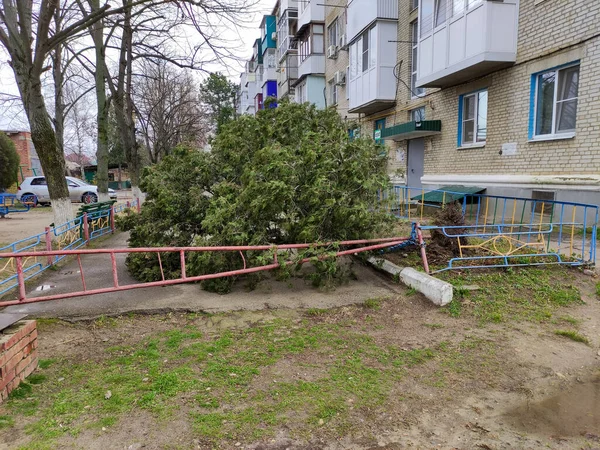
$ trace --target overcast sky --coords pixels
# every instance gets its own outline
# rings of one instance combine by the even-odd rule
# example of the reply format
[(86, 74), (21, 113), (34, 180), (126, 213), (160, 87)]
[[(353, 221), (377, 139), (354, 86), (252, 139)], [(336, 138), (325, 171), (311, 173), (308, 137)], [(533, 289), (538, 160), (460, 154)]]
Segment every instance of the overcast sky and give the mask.
[[(259, 0), (257, 7), (258, 12), (251, 19), (252, 25), (246, 29), (242, 29), (238, 32), (231, 30), (231, 39), (237, 41), (241, 35), (242, 47), (241, 56), (248, 60), (252, 53), (252, 45), (256, 38), (260, 37), (260, 31), (258, 28), (264, 14), (270, 14), (272, 10), (276, 0)], [(4, 104), (0, 106), (0, 129), (24, 130), (28, 129), (27, 121), (19, 107)], [(7, 63), (8, 58), (4, 51), (0, 48), (0, 93), (8, 93), (14, 95), (18, 95), (18, 91), (12, 70)], [(215, 66), (214, 70), (223, 72), (230, 75), (232, 81), (237, 82), (240, 69), (238, 65), (233, 64), (228, 67), (223, 67)], [(50, 104), (53, 99), (46, 99)]]

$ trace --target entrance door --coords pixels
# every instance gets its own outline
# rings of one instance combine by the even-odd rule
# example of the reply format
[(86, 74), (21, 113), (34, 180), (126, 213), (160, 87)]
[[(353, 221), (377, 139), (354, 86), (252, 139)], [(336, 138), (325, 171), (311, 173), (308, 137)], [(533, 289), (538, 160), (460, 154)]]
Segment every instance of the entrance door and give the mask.
[(424, 138), (419, 138), (417, 139), (408, 140), (407, 165), (407, 184), (409, 188), (422, 188), (421, 178), (424, 174)]

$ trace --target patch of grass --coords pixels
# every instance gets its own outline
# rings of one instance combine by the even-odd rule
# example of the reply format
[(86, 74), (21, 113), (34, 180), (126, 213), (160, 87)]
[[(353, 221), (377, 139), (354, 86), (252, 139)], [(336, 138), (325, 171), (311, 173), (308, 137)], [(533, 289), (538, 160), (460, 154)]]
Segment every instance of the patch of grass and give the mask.
[(435, 329), (444, 328), (444, 326), (443, 324), (435, 323), (423, 323), (422, 325), (431, 329)]
[(4, 415), (0, 415), (0, 429), (11, 427), (14, 425), (14, 418), (10, 416)]
[(462, 306), (460, 301), (456, 299), (453, 299), (447, 306), (447, 312), (453, 317), (460, 317), (462, 310)]
[(589, 339), (583, 335), (575, 331), (571, 330), (556, 330), (554, 334), (565, 337), (574, 341), (586, 344), (589, 344)]
[(595, 286), (595, 288), (596, 296), (600, 298), (600, 282), (597, 282)]
[(577, 326), (580, 324), (581, 320), (573, 317), (569, 315), (563, 315), (558, 318), (557, 322), (559, 321), (567, 323), (573, 326)]
[(329, 311), (330, 310), (324, 309), (314, 308), (310, 308), (306, 310), (306, 315), (310, 316), (315, 317), (326, 315)]
[(27, 382), (30, 384), (34, 385), (43, 383), (47, 379), (46, 375), (37, 373), (33, 373), (27, 377)]
[(33, 390), (31, 385), (24, 381), (20, 383), (18, 387), (13, 390), (9, 395), (10, 400), (11, 399), (23, 399), (27, 397), (31, 396)]
[(378, 310), (381, 309), (381, 305), (383, 301), (382, 299), (378, 298), (370, 298), (366, 300), (365, 300), (363, 304), (364, 307), (368, 309)]
[(406, 291), (406, 296), (412, 296), (417, 294), (417, 290), (415, 288), (409, 287)]
[[(333, 323), (304, 319), (278, 319), (251, 327), (212, 334), (202, 333), (192, 326), (161, 332), (150, 332), (143, 342), (100, 350), (102, 354), (92, 362), (65, 358), (46, 365), (44, 384), (31, 384), (19, 395), (11, 397), (8, 406), (16, 419), (27, 414), (36, 416), (25, 429), (31, 439), (27, 449), (44, 444), (53, 447), (61, 436), (75, 436), (87, 428), (112, 427), (128, 415), (142, 410), (159, 418), (170, 417), (182, 402), (190, 406), (189, 419), (193, 429), (206, 447), (231, 447), (231, 443), (240, 440), (249, 442), (272, 437), (283, 424), (290, 427), (290, 432), (299, 435), (311, 435), (317, 426), (326, 425), (328, 432), (346, 434), (356, 425), (356, 411), (384, 412), (399, 381), (413, 372), (428, 370), (429, 364), (442, 365), (441, 373), (432, 382), (447, 383), (457, 373), (464, 373), (476, 366), (477, 352), (471, 344), (441, 344), (433, 348), (405, 349), (377, 341), (347, 319)], [(315, 371), (314, 376), (306, 379), (268, 374), (275, 363), (289, 368), (298, 365), (301, 360), (302, 372)], [(426, 324), (437, 329), (440, 324)], [(380, 306), (381, 299), (371, 306)], [(104, 398), (109, 389), (112, 396)]]
[(108, 327), (116, 327), (118, 323), (117, 319), (113, 317), (108, 317), (103, 315), (94, 321), (94, 326), (99, 328)]
[(62, 322), (58, 319), (54, 318), (37, 318), (36, 320), (38, 328), (39, 327), (48, 326), (60, 323)]
[(38, 363), (38, 367), (41, 369), (47, 369), (51, 366), (56, 362), (56, 359), (40, 359)]
[[(573, 282), (573, 275), (570, 269), (561, 267), (525, 268), (511, 268), (510, 270), (468, 271), (461, 273), (446, 273), (440, 276), (455, 285), (455, 299), (448, 305), (447, 310), (451, 316), (456, 317), (465, 314), (474, 316), (482, 323), (498, 323), (510, 320), (540, 322), (549, 321), (558, 308), (582, 303), (580, 292)], [(480, 285), (480, 290), (469, 292), (462, 292), (461, 287), (470, 284)]]

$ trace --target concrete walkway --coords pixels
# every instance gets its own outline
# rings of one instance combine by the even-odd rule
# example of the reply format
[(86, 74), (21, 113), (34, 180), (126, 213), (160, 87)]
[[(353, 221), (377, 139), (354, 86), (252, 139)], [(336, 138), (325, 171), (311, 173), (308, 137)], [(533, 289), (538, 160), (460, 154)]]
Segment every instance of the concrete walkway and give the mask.
[[(293, 279), (288, 282), (264, 281), (253, 291), (244, 290), (243, 281), (236, 286), (233, 292), (226, 295), (220, 295), (203, 291), (198, 284), (184, 284), (173, 286), (147, 288), (90, 296), (13, 306), (5, 308), (4, 312), (25, 313), (32, 317), (78, 318), (83, 319), (123, 314), (130, 312), (156, 312), (173, 311), (216, 312), (238, 310), (255, 310), (273, 308), (327, 308), (363, 302), (368, 298), (383, 297), (398, 294), (400, 288), (377, 274), (371, 269), (356, 263), (352, 269), (358, 278), (329, 292), (313, 288), (309, 283), (299, 279)], [(56, 271), (47, 271), (34, 286), (46, 285), (53, 286), (50, 290), (35, 292), (33, 287), (27, 297), (57, 294), (82, 290), (81, 278), (77, 261), (73, 260), (64, 264)], [(88, 290), (112, 286), (112, 275), (109, 255), (87, 255), (81, 258)], [(128, 233), (120, 233), (101, 242), (101, 248), (123, 248), (127, 246)], [(125, 266), (125, 254), (117, 255), (118, 271), (120, 285), (137, 283), (128, 273)]]

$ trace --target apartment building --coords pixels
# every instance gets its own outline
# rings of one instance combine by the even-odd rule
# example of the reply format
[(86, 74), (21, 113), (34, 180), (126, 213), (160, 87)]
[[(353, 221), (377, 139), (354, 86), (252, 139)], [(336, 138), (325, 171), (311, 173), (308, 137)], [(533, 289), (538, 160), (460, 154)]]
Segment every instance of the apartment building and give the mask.
[(327, 92), (327, 105), (335, 107), (342, 118), (347, 122), (349, 127), (352, 127), (359, 115), (349, 112), (349, 92), (348, 85), (350, 65), (349, 56), (349, 49), (346, 31), (347, 31), (347, 0), (328, 0), (324, 1), (325, 9), (326, 39), (326, 50), (325, 73)]
[(297, 49), (298, 69), (298, 78), (294, 84), (295, 90), (295, 101), (299, 103), (309, 102), (321, 108), (326, 107), (325, 59), (325, 8), (322, 0), (298, 0), (298, 16), (297, 29), (295, 37), (295, 45)]
[[(434, 188), (451, 185), (479, 186), (490, 194), (600, 203), (600, 2), (596, 0), (561, 1), (538, 0), (298, 0), (298, 22), (288, 21), (284, 31), (278, 27), (280, 69), (283, 56), (293, 59), (292, 49), (297, 51), (298, 74), (295, 82), (295, 101), (310, 101), (320, 106), (335, 105), (341, 116), (359, 125), (352, 133), (373, 137), (388, 152), (389, 172), (394, 181), (414, 187)], [(283, 34), (291, 44), (282, 46)]]
[[(406, 162), (406, 183), (413, 186), (438, 187), (452, 185), (480, 186), (491, 194), (600, 204), (600, 1), (580, 0), (576, 2), (557, 2), (549, 0), (421, 0), (421, 3), (399, 1), (398, 52), (400, 83), (394, 115), (389, 116), (381, 135), (393, 153)], [(372, 121), (364, 126), (374, 127)]]

